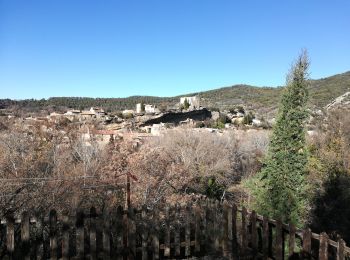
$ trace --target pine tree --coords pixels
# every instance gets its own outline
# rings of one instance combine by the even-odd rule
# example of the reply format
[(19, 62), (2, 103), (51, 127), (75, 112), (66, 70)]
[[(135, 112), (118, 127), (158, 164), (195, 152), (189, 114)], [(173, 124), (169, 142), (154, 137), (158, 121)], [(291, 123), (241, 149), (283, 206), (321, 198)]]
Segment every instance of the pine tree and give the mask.
[(306, 105), (308, 98), (307, 83), (309, 62), (307, 52), (304, 50), (293, 65), (287, 77), (287, 86), (284, 90), (280, 103), (279, 110), (275, 126), (274, 126), (267, 156), (262, 169), (258, 176), (257, 186), (252, 189), (256, 199), (256, 208), (262, 214), (275, 218), (280, 218), (285, 222), (290, 222), (300, 225), (305, 217), (307, 202), (306, 190), (307, 186), (306, 181), (306, 174), (307, 154), (305, 140), (305, 123), (308, 116)]

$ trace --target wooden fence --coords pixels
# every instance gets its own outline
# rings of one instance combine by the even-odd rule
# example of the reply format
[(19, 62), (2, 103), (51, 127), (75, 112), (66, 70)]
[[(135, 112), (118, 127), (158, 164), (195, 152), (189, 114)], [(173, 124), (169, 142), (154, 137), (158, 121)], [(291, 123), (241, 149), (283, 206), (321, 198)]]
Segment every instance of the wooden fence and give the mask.
[(245, 208), (239, 209), (226, 203), (221, 203), (211, 200), (204, 200), (191, 205), (168, 207), (164, 209), (156, 209), (150, 210), (146, 208), (124, 210), (121, 206), (112, 212), (96, 212), (95, 208), (91, 208), (90, 212), (78, 211), (73, 217), (66, 214), (58, 215), (53, 209), (47, 218), (30, 217), (26, 211), (18, 218), (10, 216), (1, 221), (0, 232), (0, 259), (16, 259), (182, 259), (186, 258), (227, 259), (307, 259), (345, 259), (350, 255), (350, 250), (343, 240), (335, 241), (329, 239), (326, 233), (319, 234), (311, 233), (310, 229), (298, 230), (292, 225), (284, 224), (280, 221), (272, 220), (258, 215), (254, 212), (248, 212)]

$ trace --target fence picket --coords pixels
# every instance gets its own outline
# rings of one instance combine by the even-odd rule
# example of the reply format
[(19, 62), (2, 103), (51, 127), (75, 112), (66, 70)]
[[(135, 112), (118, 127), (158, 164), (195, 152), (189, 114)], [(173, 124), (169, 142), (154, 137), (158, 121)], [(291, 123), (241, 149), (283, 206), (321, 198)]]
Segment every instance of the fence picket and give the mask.
[(283, 250), (284, 252), (283, 243), (283, 237), (282, 222), (279, 218), (276, 222), (276, 232), (275, 249), (275, 259), (278, 260), (282, 260), (284, 255)]
[(307, 253), (307, 254), (311, 254), (311, 230), (308, 228), (303, 231), (303, 251)]
[(319, 255), (319, 260), (328, 260), (328, 238), (327, 234), (323, 232), (323, 233), (320, 234), (320, 238)]
[(118, 260), (122, 260), (123, 259), (124, 241), (124, 236), (123, 238), (124, 230), (124, 224), (123, 220), (124, 220), (123, 212), (123, 208), (122, 206), (118, 206), (116, 216), (116, 238), (115, 245), (116, 243), (115, 251), (116, 257)]
[(90, 258), (91, 260), (95, 260), (97, 258), (96, 243), (96, 216), (97, 218), (96, 209), (93, 207), (91, 207), (90, 210), (90, 232), (89, 236), (90, 246)]
[(153, 259), (159, 259), (159, 231), (158, 227), (159, 223), (158, 216), (158, 211), (159, 210), (155, 209), (153, 211), (153, 222), (152, 235), (153, 253)]
[(76, 247), (77, 257), (81, 259), (85, 258), (84, 257), (84, 212), (80, 210), (78, 210), (76, 216)]
[(233, 205), (232, 208), (232, 218), (231, 222), (232, 222), (231, 232), (230, 232), (232, 235), (232, 249), (233, 255), (237, 255), (238, 253), (238, 249), (237, 232), (237, 209), (236, 205)]
[(185, 255), (186, 257), (190, 256), (191, 252), (191, 244), (190, 246), (191, 240), (191, 210), (189, 206), (190, 205), (186, 205), (184, 214), (185, 216), (185, 251)]
[(247, 248), (247, 216), (247, 210), (244, 206), (242, 209), (242, 217), (241, 234), (241, 243), (242, 251), (245, 252)]
[(7, 217), (6, 222), (7, 220), (6, 231), (6, 245), (9, 258), (9, 259), (13, 259), (14, 255), (15, 245), (15, 234), (14, 225), (15, 223), (14, 218), (12, 214), (9, 214)]
[(165, 209), (165, 233), (164, 246), (165, 244), (164, 252), (164, 256), (169, 257), (170, 255), (170, 221), (169, 212), (170, 210), (168, 206)]
[(229, 233), (229, 207), (227, 202), (225, 201), (223, 205), (223, 222), (222, 220), (223, 229), (222, 246), (223, 256), (226, 257), (229, 255), (228, 249)]
[(256, 253), (258, 248), (257, 242), (258, 244), (257, 237), (258, 236), (257, 229), (256, 221), (257, 219), (256, 212), (254, 211), (253, 210), (250, 217), (251, 225), (251, 241), (253, 252)]
[(57, 259), (57, 248), (58, 250), (57, 243), (57, 214), (55, 210), (51, 210), (49, 216), (49, 220), (50, 232), (49, 237), (50, 235), (50, 259), (53, 260)]
[(337, 260), (344, 260), (345, 258), (345, 247), (346, 245), (344, 240), (342, 239), (341, 238), (338, 242), (337, 253)]
[(200, 237), (201, 227), (201, 210), (198, 204), (197, 206), (196, 204), (195, 209), (195, 252), (197, 255), (200, 251), (200, 241), (201, 235)]
[(129, 253), (129, 259), (136, 259), (136, 232), (135, 213), (135, 209), (133, 208), (129, 208), (128, 211), (128, 221), (129, 219), (128, 239), (129, 245), (128, 243)]
[(175, 225), (174, 234), (175, 252), (175, 256), (179, 256), (181, 252), (181, 243), (180, 239), (181, 235), (181, 228), (179, 219), (180, 215), (180, 213), (179, 215), (181, 209), (179, 205), (177, 203), (176, 207), (175, 216)]
[(264, 216), (263, 219), (263, 228), (262, 243), (263, 259), (268, 259), (269, 253), (269, 222), (268, 217)]
[(21, 245), (22, 243), (21, 250), (21, 255), (23, 259), (28, 260), (30, 259), (30, 230), (29, 215), (27, 211), (25, 211), (22, 213), (21, 232)]
[(102, 241), (103, 240), (103, 256), (106, 260), (110, 259), (110, 217), (109, 213), (105, 210), (103, 212), (103, 233)]
[(294, 226), (291, 222), (289, 225), (289, 257), (291, 257), (293, 255), (295, 247), (295, 234), (296, 230), (295, 225)]
[(69, 221), (68, 213), (66, 211), (63, 216), (62, 233), (62, 260), (68, 260), (69, 258)]
[(148, 258), (148, 246), (147, 225), (147, 209), (145, 205), (142, 208), (142, 216), (141, 214), (142, 222), (142, 232), (141, 236), (142, 242), (142, 260), (147, 260)]

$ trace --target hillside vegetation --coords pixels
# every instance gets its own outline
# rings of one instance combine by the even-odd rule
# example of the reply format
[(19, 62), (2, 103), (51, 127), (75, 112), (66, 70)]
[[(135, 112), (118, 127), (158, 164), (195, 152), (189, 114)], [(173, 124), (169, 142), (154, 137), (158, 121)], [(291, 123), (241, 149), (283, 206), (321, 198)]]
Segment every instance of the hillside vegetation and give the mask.
[[(134, 96), (126, 98), (98, 98), (76, 97), (56, 97), (38, 100), (31, 99), (15, 101), (16, 100), (4, 99), (0, 100), (0, 108), (7, 108), (14, 107), (31, 110), (37, 110), (50, 108), (56, 110), (69, 108), (82, 109), (94, 106), (100, 106), (104, 108), (108, 111), (112, 111), (135, 108), (136, 104), (141, 102), (155, 104), (161, 107), (172, 106), (178, 102), (180, 96), (172, 97)], [(258, 87), (246, 85), (233, 85), (235, 86), (225, 87), (208, 91), (181, 95), (183, 96), (200, 95), (202, 105), (211, 108), (227, 109), (237, 105), (241, 105), (260, 114), (264, 115), (276, 110), (280, 95), (283, 87)], [(331, 102), (332, 100), (350, 90), (350, 70), (348, 72), (316, 80), (310, 80), (310, 106), (313, 108), (321, 108)]]

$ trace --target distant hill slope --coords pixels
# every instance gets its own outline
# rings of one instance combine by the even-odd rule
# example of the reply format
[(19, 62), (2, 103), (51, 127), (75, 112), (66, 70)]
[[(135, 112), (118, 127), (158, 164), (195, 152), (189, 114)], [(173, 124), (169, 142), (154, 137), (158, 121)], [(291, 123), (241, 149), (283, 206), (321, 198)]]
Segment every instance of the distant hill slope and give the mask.
[[(229, 87), (225, 87), (208, 91), (182, 95), (183, 96), (200, 95), (202, 106), (224, 109), (230, 108), (234, 106), (241, 105), (262, 115), (269, 114), (276, 110), (280, 96), (283, 87), (271, 88), (273, 87), (257, 87), (246, 85), (236, 85)], [(0, 100), (0, 108), (7, 108), (12, 107), (32, 109), (36, 110), (50, 107), (51, 109), (55, 109), (59, 108), (63, 109), (67, 107), (81, 109), (93, 106), (100, 106), (110, 111), (135, 108), (136, 103), (144, 102), (154, 104), (161, 106), (173, 105), (178, 102), (180, 96), (171, 97), (133, 96), (126, 98), (96, 98), (70, 97), (57, 97), (39, 100), (23, 100), (17, 101), (6, 99)], [(350, 71), (344, 73), (317, 80), (310, 80), (310, 106), (314, 108), (322, 108), (339, 96), (350, 90)]]

